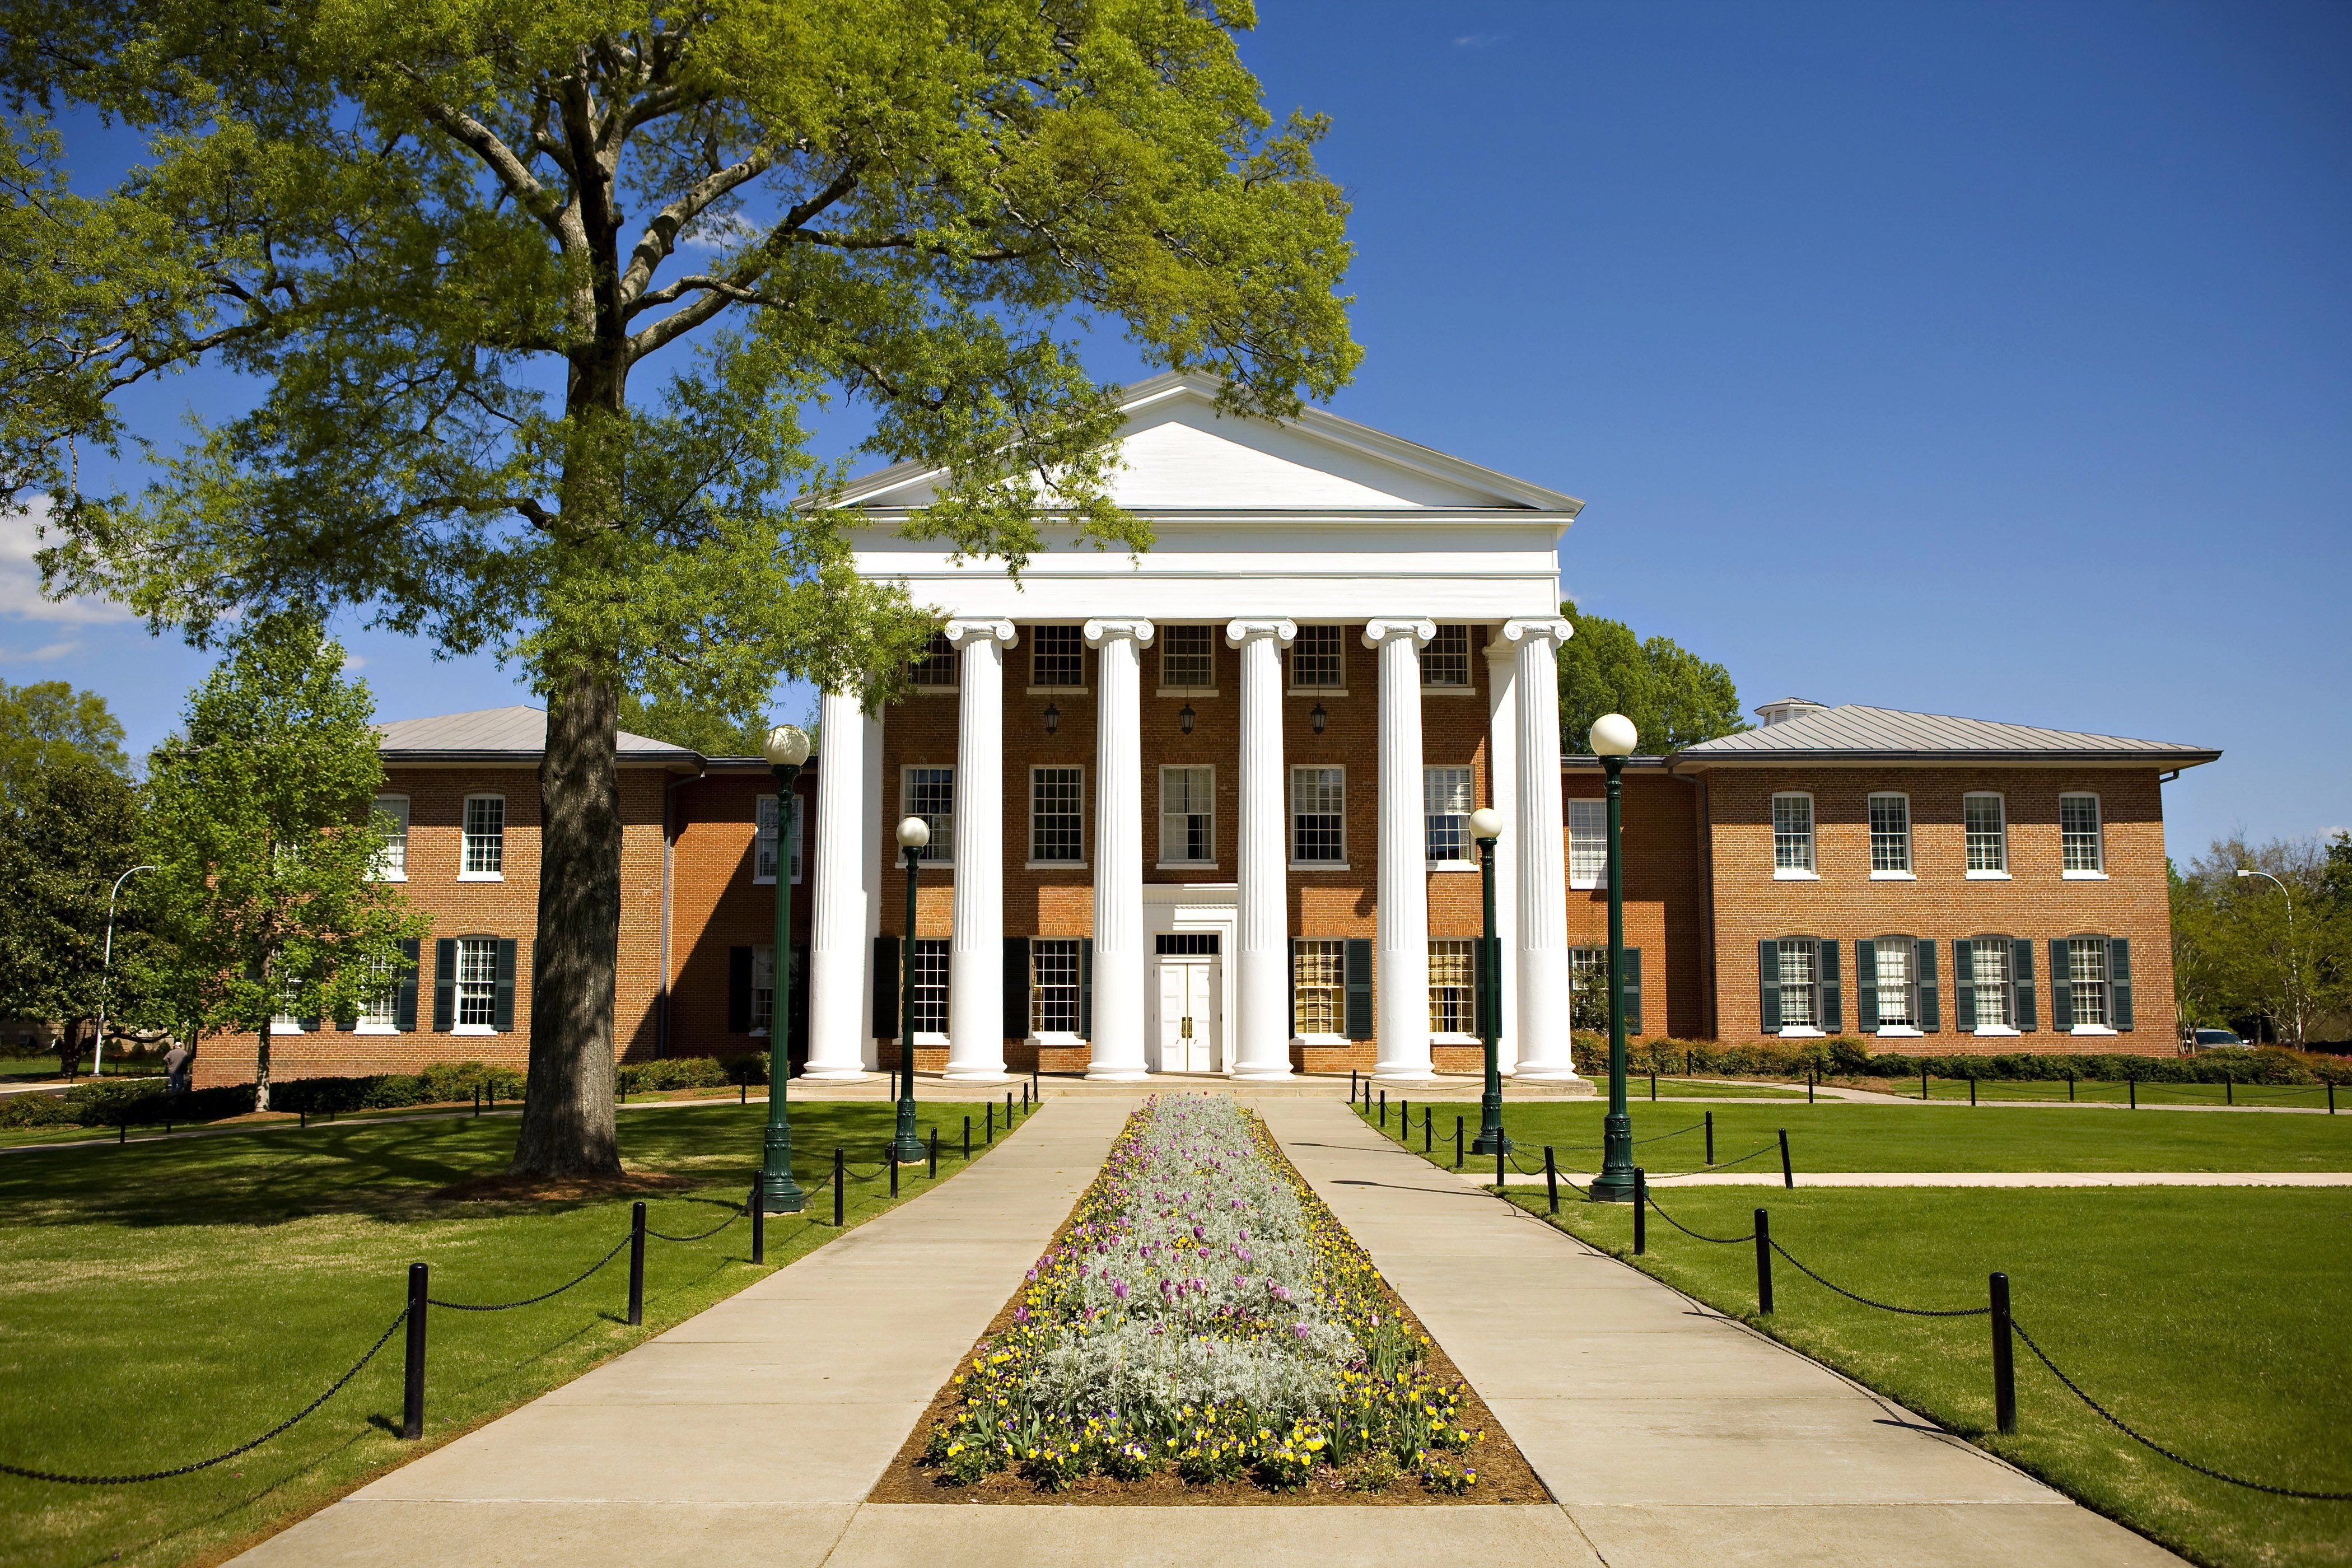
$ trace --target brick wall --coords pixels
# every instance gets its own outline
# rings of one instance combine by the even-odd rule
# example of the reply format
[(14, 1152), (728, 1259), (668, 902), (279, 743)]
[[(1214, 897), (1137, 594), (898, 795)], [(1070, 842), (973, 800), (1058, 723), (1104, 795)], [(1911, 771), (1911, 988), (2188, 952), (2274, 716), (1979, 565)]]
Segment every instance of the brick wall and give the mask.
[[(1623, 773), (1620, 823), (1626, 871), (1623, 900), (1626, 945), (1642, 952), (1642, 1031), (1646, 1037), (1703, 1037), (1708, 1027), (1704, 974), (1706, 883), (1697, 824), (1697, 792), (1692, 783), (1667, 775), (1661, 768), (1634, 763)], [(1568, 891), (1567, 931), (1572, 947), (1606, 947), (1609, 893), (1604, 877), (1600, 887)], [(1606, 779), (1596, 758), (1570, 758), (1563, 778), (1563, 854), (1570, 853), (1566, 821), (1571, 800), (1604, 798)]]
[[(730, 949), (772, 944), (778, 888), (774, 882), (754, 879), (758, 799), (777, 793), (773, 774), (762, 767), (718, 770), (676, 787), (671, 810), (673, 841), (671, 940), (673, 986), (665, 1055), (676, 1057), (766, 1055), (767, 1037), (729, 1030)], [(797, 785), (803, 818), (803, 879), (789, 888), (793, 944), (806, 947), (813, 923), (816, 837), (813, 830), (816, 769), (804, 769)], [(658, 931), (625, 931), (624, 944), (658, 942)], [(796, 1041), (795, 1061), (805, 1058), (805, 1038)]]

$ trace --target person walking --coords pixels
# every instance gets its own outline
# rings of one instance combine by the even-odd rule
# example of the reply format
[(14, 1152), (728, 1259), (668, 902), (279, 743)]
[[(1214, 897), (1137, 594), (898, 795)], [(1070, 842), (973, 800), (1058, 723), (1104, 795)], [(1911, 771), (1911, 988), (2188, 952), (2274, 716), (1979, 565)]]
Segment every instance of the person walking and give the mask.
[(189, 1092), (194, 1051), (184, 1043), (176, 1040), (164, 1058), (168, 1092), (175, 1096)]

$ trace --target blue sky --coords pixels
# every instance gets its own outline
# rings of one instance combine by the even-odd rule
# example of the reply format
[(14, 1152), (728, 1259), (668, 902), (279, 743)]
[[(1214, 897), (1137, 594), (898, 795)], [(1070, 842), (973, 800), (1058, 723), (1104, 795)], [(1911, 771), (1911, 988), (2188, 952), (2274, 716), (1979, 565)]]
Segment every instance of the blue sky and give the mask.
[[(2217, 745), (2229, 754), (2167, 787), (2171, 847), (2185, 859), (2219, 834), (2300, 835), (2352, 824), (2352, 641), (2342, 629), (2352, 541), (2352, 8), (2269, 5), (1304, 5), (1270, 0), (1244, 50), (1277, 112), (1299, 104), (1334, 118), (1322, 162), (1354, 200), (1356, 331), (1367, 356), (1335, 411), (1586, 498), (1562, 552), (1565, 587), (1584, 605), (1727, 664), (1748, 705), (1790, 694)], [(88, 606), (37, 607), (16, 553), (0, 554), (0, 675), (68, 680), (103, 691), (142, 747), (160, 738), (208, 660)], [(379, 634), (352, 639), (387, 718), (526, 700), (487, 663), (434, 664), (422, 645)], [(211, 378), (187, 377), (139, 399), (134, 417), (163, 437), (190, 402), (236, 396)]]

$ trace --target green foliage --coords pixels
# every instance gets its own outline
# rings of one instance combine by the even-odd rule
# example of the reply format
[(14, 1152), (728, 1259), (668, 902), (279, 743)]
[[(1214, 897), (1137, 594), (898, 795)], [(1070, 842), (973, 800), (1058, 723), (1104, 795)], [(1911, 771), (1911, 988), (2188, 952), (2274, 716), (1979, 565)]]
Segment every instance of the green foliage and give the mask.
[(635, 692), (624, 692), (617, 704), (616, 721), (618, 730), (688, 748), (705, 756), (761, 756), (771, 721), (764, 714), (737, 715), (677, 701), (649, 700)]
[(1915, 1079), (1923, 1070), (1938, 1079), (2059, 1082), (2068, 1078), (2099, 1082), (2275, 1084), (2352, 1083), (2352, 1060), (2274, 1047), (2158, 1057), (2121, 1053), (2011, 1053), (1945, 1056), (1870, 1052), (1865, 1039), (1833, 1037), (1794, 1044), (1741, 1044), (1661, 1039), (1628, 1044), (1628, 1072), (1801, 1079), (1808, 1070), (1825, 1075)]
[(129, 776), (123, 730), (99, 693), (77, 690), (65, 681), (35, 682), (16, 687), (0, 679), (0, 804), (15, 805), (32, 776), (73, 762), (88, 762), (123, 778)]
[(734, 1081), (765, 1081), (764, 1059), (757, 1079), (740, 1074), (731, 1077), (728, 1067), (713, 1057), (662, 1058), (622, 1065), (618, 1070), (620, 1087), (626, 1092), (650, 1092), (691, 1088), (724, 1087)]
[[(2325, 847), (2315, 837), (2253, 846), (2240, 837), (2218, 840), (2185, 871), (2168, 865), (2176, 993), (2184, 1023), (2213, 1026), (2268, 1018), (2278, 1038), (2297, 1046), (2343, 1031), (2346, 1009), (2352, 1008), (2352, 902), (2344, 893), (2352, 878), (2352, 841), (2340, 834)], [(2323, 1018), (2336, 1026), (2322, 1034)], [(2240, 876), (2242, 868), (2263, 875)]]
[(1574, 626), (1574, 635), (1559, 648), (1559, 695), (1563, 752), (1590, 754), (1589, 730), (1595, 720), (1609, 711), (1620, 712), (1635, 723), (1643, 754), (1659, 754), (1747, 729), (1733, 679), (1723, 666), (1701, 659), (1663, 636), (1642, 640), (1623, 623), (1579, 612), (1573, 602), (1564, 602), (1560, 611)]
[(136, 795), (128, 781), (85, 751), (63, 748), (29, 764), (13, 779), (10, 808), (0, 810), (0, 1016), (58, 1021), (67, 1026), (65, 1047), (78, 1051), (86, 1044), (77, 1026), (99, 1016), (102, 991), (110, 990), (112, 1018), (136, 1017), (146, 1010), (142, 981), (157, 958), (143, 879), (130, 879), (118, 905), (112, 984), (107, 986), (106, 938), (109, 896), (118, 877), (136, 864), (141, 817)]

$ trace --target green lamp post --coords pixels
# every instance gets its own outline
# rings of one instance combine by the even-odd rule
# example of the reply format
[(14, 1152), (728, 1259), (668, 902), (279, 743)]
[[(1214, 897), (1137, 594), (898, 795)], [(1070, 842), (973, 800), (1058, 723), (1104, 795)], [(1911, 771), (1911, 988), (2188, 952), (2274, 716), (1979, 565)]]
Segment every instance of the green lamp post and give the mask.
[(769, 1213), (799, 1213), (806, 1207), (806, 1196), (793, 1176), (787, 1089), (790, 1069), (790, 1034), (791, 891), (789, 824), (796, 781), (812, 750), (807, 733), (793, 725), (772, 728), (762, 749), (777, 782), (775, 900), (769, 1032), (771, 1042), (769, 1114), (763, 1138), (763, 1162), (760, 1186), (762, 1208)]
[(1607, 819), (1607, 862), (1609, 880), (1608, 963), (1611, 1033), (1609, 1063), (1610, 1101), (1604, 1122), (1603, 1165), (1590, 1190), (1594, 1200), (1631, 1202), (1635, 1193), (1626, 1079), (1626, 1035), (1623, 1013), (1623, 923), (1621, 822), (1621, 772), (1638, 742), (1637, 727), (1622, 714), (1607, 713), (1592, 723), (1589, 737), (1591, 751), (1601, 759), (1606, 777)]
[(892, 1157), (900, 1164), (922, 1163), (928, 1156), (919, 1134), (916, 1119), (914, 1048), (915, 944), (919, 867), (930, 836), (928, 825), (921, 817), (910, 816), (901, 820), (895, 836), (902, 855), (906, 878), (906, 914), (898, 1036), (901, 1075)]
[(1488, 806), (1470, 814), (1468, 829), (1478, 847), (1482, 876), (1484, 937), (1480, 944), (1475, 976), (1484, 1053), (1484, 1081), (1481, 1128), (1471, 1152), (1488, 1156), (1512, 1148), (1503, 1126), (1499, 1057), (1500, 975), (1496, 912), (1495, 869), (1496, 845), (1504, 826), (1502, 815)]

